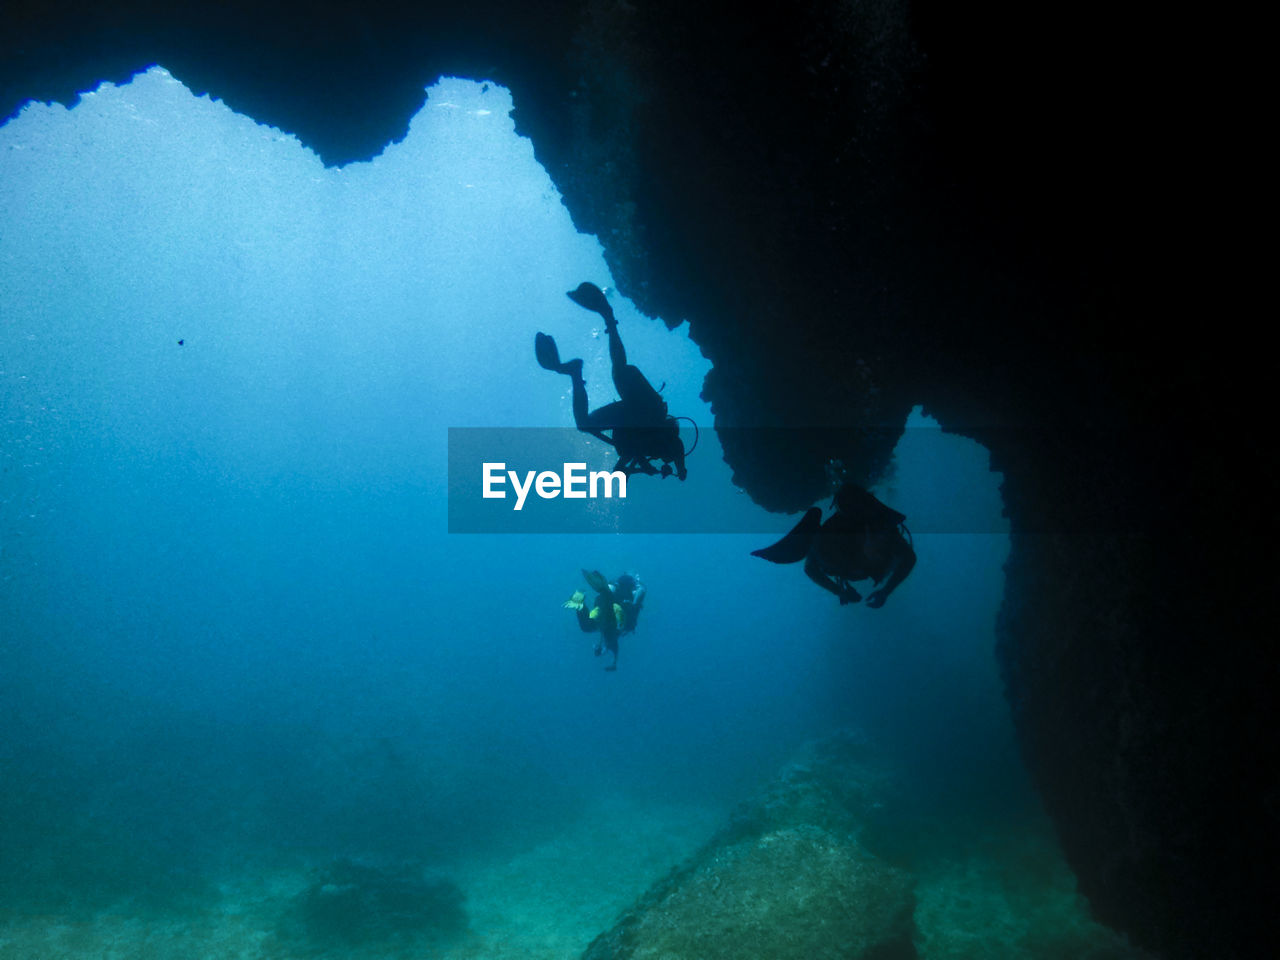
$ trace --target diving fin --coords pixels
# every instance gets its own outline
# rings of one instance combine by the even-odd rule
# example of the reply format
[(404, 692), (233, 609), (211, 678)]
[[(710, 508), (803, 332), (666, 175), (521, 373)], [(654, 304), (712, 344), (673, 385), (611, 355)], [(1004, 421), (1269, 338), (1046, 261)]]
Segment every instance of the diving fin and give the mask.
[(609, 585), (607, 579), (598, 571), (588, 571), (582, 570), (583, 575), (590, 587), (598, 593), (603, 593), (609, 590)]
[(608, 322), (612, 322), (614, 318), (612, 309), (600, 288), (589, 282), (583, 282), (574, 290), (567, 293), (568, 297), (580, 306), (599, 314)]
[(557, 346), (553, 338), (549, 335), (540, 332), (535, 335), (535, 355), (540, 366), (553, 372), (562, 372)]
[(822, 520), (822, 510), (818, 507), (812, 507), (789, 533), (776, 543), (768, 547), (752, 551), (751, 555), (759, 557), (778, 564), (785, 564), (797, 562), (805, 558), (813, 541), (821, 526)]

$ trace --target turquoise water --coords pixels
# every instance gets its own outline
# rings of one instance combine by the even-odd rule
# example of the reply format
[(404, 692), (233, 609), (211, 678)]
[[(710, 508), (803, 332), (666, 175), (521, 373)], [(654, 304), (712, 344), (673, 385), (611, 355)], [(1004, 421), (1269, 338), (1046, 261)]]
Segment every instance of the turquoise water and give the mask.
[[(709, 364), (681, 327), (643, 316), (612, 288), (597, 239), (577, 233), (529, 142), (515, 136), (505, 89), (456, 80), (435, 85), (406, 138), (369, 163), (328, 170), (298, 141), (191, 92), (158, 67), (120, 87), (106, 85), (71, 108), (33, 104), (0, 131), (0, 404), (0, 659), (0, 895), (0, 957), (276, 957), (306, 952), (281, 933), (281, 918), (327, 863), (415, 863), (456, 885), (465, 898), (466, 929), (431, 943), (432, 956), (574, 957), (656, 879), (689, 854), (808, 740), (849, 726), (866, 732), (897, 779), (902, 811), (935, 831), (901, 844), (917, 873), (921, 956), (978, 956), (967, 929), (1063, 931), (1086, 923), (1018, 761), (992, 653), (1008, 541), (985, 452), (915, 413), (878, 495), (908, 516), (960, 500), (981, 533), (916, 535), (917, 569), (882, 610), (840, 606), (793, 568), (750, 557), (797, 519), (764, 514), (733, 486), (699, 392)], [(448, 534), (447, 429), (571, 426), (568, 381), (535, 366), (533, 332), (554, 334), (565, 356), (582, 356), (594, 406), (613, 399), (603, 325), (563, 295), (585, 279), (607, 289), (631, 358), (702, 431), (685, 484), (640, 477), (663, 515), (724, 517), (751, 535)], [(609, 674), (562, 603), (582, 587), (581, 568), (638, 572), (649, 591), (643, 619)], [(349, 956), (425, 955), (413, 941), (374, 939), (341, 948)], [(1009, 881), (1010, 850), (1038, 865)]]

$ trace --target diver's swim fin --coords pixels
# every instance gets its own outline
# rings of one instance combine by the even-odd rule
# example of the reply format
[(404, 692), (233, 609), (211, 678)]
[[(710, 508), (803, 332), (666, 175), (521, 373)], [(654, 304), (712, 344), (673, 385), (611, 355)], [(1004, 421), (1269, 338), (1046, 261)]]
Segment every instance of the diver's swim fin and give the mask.
[(821, 526), (822, 518), (822, 510), (818, 507), (812, 507), (788, 534), (771, 546), (753, 551), (751, 555), (759, 557), (778, 564), (785, 564), (797, 562), (805, 558), (813, 541)]
[(540, 332), (535, 335), (535, 354), (539, 365), (548, 370), (558, 373), (562, 372), (562, 366), (559, 356), (557, 346), (552, 336)]
[(609, 590), (609, 585), (607, 579), (598, 571), (588, 571), (582, 570), (583, 575), (590, 587), (598, 593), (603, 593)]
[(612, 322), (614, 318), (612, 309), (600, 288), (589, 282), (583, 282), (574, 290), (567, 293), (568, 297), (581, 307), (600, 314), (607, 322)]

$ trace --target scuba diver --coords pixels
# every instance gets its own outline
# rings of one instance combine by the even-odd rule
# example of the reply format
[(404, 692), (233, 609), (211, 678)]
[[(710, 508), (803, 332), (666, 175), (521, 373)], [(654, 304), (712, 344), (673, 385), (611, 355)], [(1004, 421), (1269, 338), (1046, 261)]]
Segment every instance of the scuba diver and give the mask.
[[(636, 472), (665, 477), (675, 474), (682, 482), (686, 477), (685, 452), (679, 433), (678, 418), (668, 416), (666, 403), (637, 367), (628, 363), (612, 309), (601, 290), (592, 283), (586, 282), (567, 294), (575, 303), (602, 316), (608, 336), (613, 382), (621, 399), (589, 412), (582, 358), (561, 362), (556, 344), (552, 336), (539, 332), (535, 338), (535, 355), (544, 369), (569, 376), (572, 381), (572, 408), (577, 429), (594, 436), (616, 448), (619, 458), (613, 469), (629, 476)], [(654, 465), (655, 460), (663, 462), (661, 469)]]
[(618, 655), (618, 638), (634, 631), (645, 596), (645, 589), (636, 576), (624, 572), (611, 584), (597, 571), (582, 570), (589, 586), (598, 593), (590, 609), (585, 605), (585, 593), (579, 590), (574, 592), (570, 599), (563, 604), (564, 608), (576, 610), (579, 627), (583, 632), (600, 634), (601, 639), (594, 646), (594, 654), (599, 657), (606, 648), (613, 656), (612, 663), (604, 668), (608, 672), (616, 672)]
[(886, 506), (864, 489), (845, 480), (833, 496), (834, 513), (823, 523), (821, 507), (812, 507), (788, 534), (772, 546), (752, 551), (752, 555), (780, 564), (805, 560), (805, 573), (817, 584), (837, 596), (842, 605), (862, 600), (862, 595), (851, 585), (854, 581), (871, 579), (877, 587), (865, 598), (868, 607), (879, 608), (913, 569), (916, 559), (903, 514)]

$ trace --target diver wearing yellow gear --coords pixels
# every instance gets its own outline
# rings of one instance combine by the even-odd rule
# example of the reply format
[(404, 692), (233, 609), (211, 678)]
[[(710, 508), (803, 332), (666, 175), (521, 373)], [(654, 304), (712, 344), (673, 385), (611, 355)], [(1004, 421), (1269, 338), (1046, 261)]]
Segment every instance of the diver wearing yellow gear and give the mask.
[(646, 590), (634, 575), (623, 573), (611, 584), (597, 571), (582, 570), (588, 585), (598, 593), (591, 607), (586, 606), (584, 591), (577, 590), (563, 606), (575, 610), (580, 628), (584, 632), (601, 634), (593, 652), (598, 656), (607, 648), (613, 655), (612, 663), (605, 667), (605, 671), (616, 671), (619, 636), (634, 631)]

